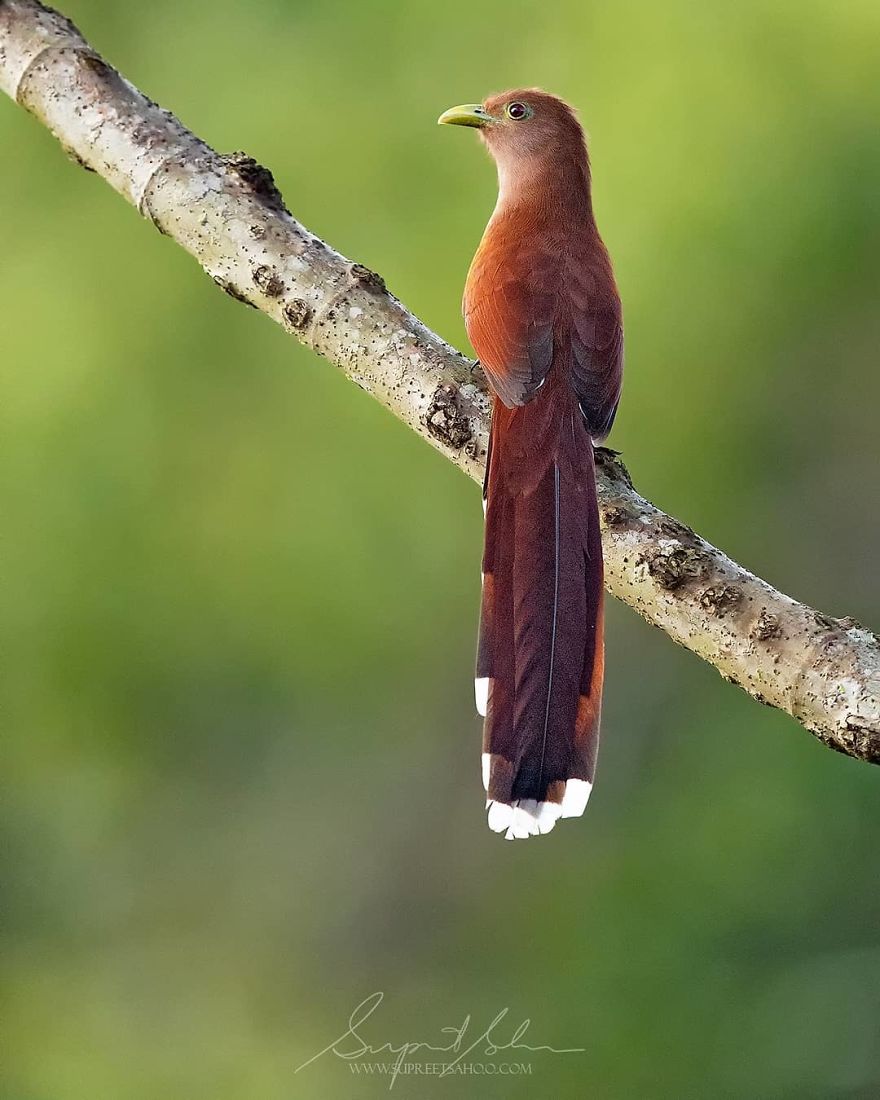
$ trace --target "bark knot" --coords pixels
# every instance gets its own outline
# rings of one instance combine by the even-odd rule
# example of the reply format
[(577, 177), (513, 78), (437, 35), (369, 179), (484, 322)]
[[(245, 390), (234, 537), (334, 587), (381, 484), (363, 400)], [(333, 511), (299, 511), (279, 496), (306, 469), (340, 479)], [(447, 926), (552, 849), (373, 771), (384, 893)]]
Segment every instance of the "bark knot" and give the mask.
[(609, 506), (601, 510), (602, 518), (606, 526), (611, 527), (621, 527), (626, 525), (632, 518), (630, 512), (626, 509), (619, 506)]
[(743, 592), (737, 585), (723, 584), (708, 587), (700, 596), (700, 605), (705, 610), (719, 618), (723, 617), (740, 605), (743, 598)]
[(627, 468), (620, 458), (620, 452), (598, 445), (594, 450), (594, 462), (597, 468), (611, 478), (622, 482), (629, 488), (633, 488), (633, 484)]
[(847, 715), (845, 721), (845, 728), (848, 735), (847, 740), (851, 746), (851, 751), (847, 751), (847, 755), (853, 755), (869, 763), (880, 764), (880, 735), (876, 728), (866, 724), (860, 715)]
[(313, 315), (313, 311), (303, 299), (294, 298), (284, 305), (283, 311), (284, 319), (295, 329), (302, 329), (307, 326)]
[(221, 157), (227, 166), (236, 173), (254, 195), (268, 207), (277, 212), (287, 212), (282, 196), (275, 182), (271, 171), (244, 152), (235, 152)]
[(676, 590), (688, 581), (704, 578), (708, 575), (711, 563), (709, 556), (702, 549), (677, 545), (662, 545), (646, 550), (638, 563), (646, 565), (650, 576), (665, 590)]
[(349, 272), (351, 278), (353, 282), (375, 292), (384, 292), (386, 289), (386, 284), (382, 276), (363, 265), (354, 262), (350, 267)]
[(267, 297), (278, 297), (285, 291), (285, 286), (283, 282), (274, 270), (270, 267), (266, 265), (261, 265), (254, 268), (252, 274), (252, 278), (255, 285), (265, 293)]
[(767, 611), (766, 609), (762, 609), (755, 623), (750, 632), (750, 637), (755, 640), (762, 641), (769, 641), (779, 636), (780, 632), (780, 621), (778, 615)]
[(431, 435), (454, 449), (459, 450), (471, 440), (473, 434), (469, 420), (460, 407), (458, 401), (458, 389), (454, 385), (445, 384), (438, 386), (422, 421)]

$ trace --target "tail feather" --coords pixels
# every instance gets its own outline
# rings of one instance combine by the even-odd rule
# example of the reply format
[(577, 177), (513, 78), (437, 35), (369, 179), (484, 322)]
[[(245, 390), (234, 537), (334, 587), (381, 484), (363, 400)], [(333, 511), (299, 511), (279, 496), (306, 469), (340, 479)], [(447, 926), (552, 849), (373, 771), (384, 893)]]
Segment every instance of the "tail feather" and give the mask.
[[(602, 619), (603, 575), (592, 443), (581, 417), (552, 407), (532, 410), (539, 400), (517, 410), (495, 409), (491, 465), (488, 473), (484, 575), (476, 679), (478, 702), (484, 704), (484, 780), (487, 786), (490, 827), (513, 838), (549, 832), (558, 818), (583, 814), (592, 785), (598, 746), (603, 666)], [(543, 416), (544, 439), (530, 455), (522, 442), (533, 437), (535, 415)]]

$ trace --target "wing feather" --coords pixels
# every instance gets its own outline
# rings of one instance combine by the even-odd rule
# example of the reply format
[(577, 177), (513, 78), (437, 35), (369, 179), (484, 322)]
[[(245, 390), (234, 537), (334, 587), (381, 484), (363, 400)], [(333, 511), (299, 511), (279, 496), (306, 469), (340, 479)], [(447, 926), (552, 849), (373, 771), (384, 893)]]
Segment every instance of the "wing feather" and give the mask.
[(609, 264), (608, 268), (575, 267), (566, 272), (566, 285), (571, 311), (571, 382), (592, 437), (598, 441), (604, 439), (610, 431), (615, 417), (620, 396), (623, 370), (623, 331), (621, 309)]
[(507, 264), (493, 263), (490, 256), (478, 252), (470, 272), (463, 305), (465, 323), (469, 338), (495, 392), (508, 409), (526, 404), (542, 386), (554, 361), (555, 295), (548, 291), (546, 264), (526, 264), (514, 253)]

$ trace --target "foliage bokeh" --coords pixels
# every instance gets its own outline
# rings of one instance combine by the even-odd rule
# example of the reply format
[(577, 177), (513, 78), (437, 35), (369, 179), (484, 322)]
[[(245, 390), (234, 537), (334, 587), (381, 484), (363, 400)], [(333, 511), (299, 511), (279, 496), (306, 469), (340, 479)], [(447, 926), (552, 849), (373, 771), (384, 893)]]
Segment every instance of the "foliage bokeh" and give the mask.
[[(293, 1070), (341, 1031), (354, 1004), (376, 989), (387, 995), (371, 1034), (377, 1041), (432, 1040), (470, 1013), (477, 1028), (509, 1005), (512, 1021), (532, 1017), (531, 1041), (587, 1048), (586, 1055), (534, 1055), (531, 1078), (399, 1079), (402, 1096), (863, 1097), (880, 1092), (880, 772), (827, 752), (785, 716), (763, 709), (620, 605), (609, 606), (607, 689), (600, 780), (587, 815), (542, 840), (508, 846), (484, 827), (471, 684), (482, 519), (475, 486), (333, 370), (260, 316), (231, 301), (95, 177), (79, 171), (30, 117), (0, 102), (2, 640), (5, 1094), (20, 1100), (380, 1096), (388, 1088), (327, 1057), (295, 1076)], [(492, 168), (470, 135), (434, 127), (440, 109), (507, 86), (539, 83), (578, 104), (591, 138), (598, 220), (616, 263), (627, 320), (627, 379), (614, 438), (642, 491), (768, 579), (818, 607), (877, 625), (880, 289), (880, 10), (874, 2), (537, 4), (157, 0), (148, 6), (69, 0), (65, 10), (113, 64), (220, 150), (244, 149), (271, 167), (295, 215), (349, 256), (379, 271), (413, 310), (453, 343), (466, 346), (457, 303), (469, 259), (495, 198)]]

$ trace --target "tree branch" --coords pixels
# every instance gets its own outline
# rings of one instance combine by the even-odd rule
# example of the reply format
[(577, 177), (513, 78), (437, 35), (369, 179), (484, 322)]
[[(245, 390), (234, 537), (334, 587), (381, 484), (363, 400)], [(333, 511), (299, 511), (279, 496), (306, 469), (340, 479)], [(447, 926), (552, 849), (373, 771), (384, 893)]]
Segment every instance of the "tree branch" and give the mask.
[[(74, 159), (103, 177), (162, 232), (181, 244), (227, 294), (264, 312), (314, 351), (328, 359), (475, 480), (482, 480), (489, 416), (484, 379), (480, 370), (429, 330), (386, 290), (382, 278), (329, 248), (288, 214), (270, 172), (243, 154), (219, 155), (126, 81), (92, 49), (69, 20), (34, 0), (0, 0), (0, 88), (47, 126)], [(621, 462), (608, 452), (599, 452), (598, 479), (608, 589), (672, 638), (699, 655), (758, 700), (790, 713), (826, 745), (855, 758), (880, 764), (880, 639), (851, 619), (834, 619), (798, 603), (748, 572), (688, 528), (637, 495)]]

